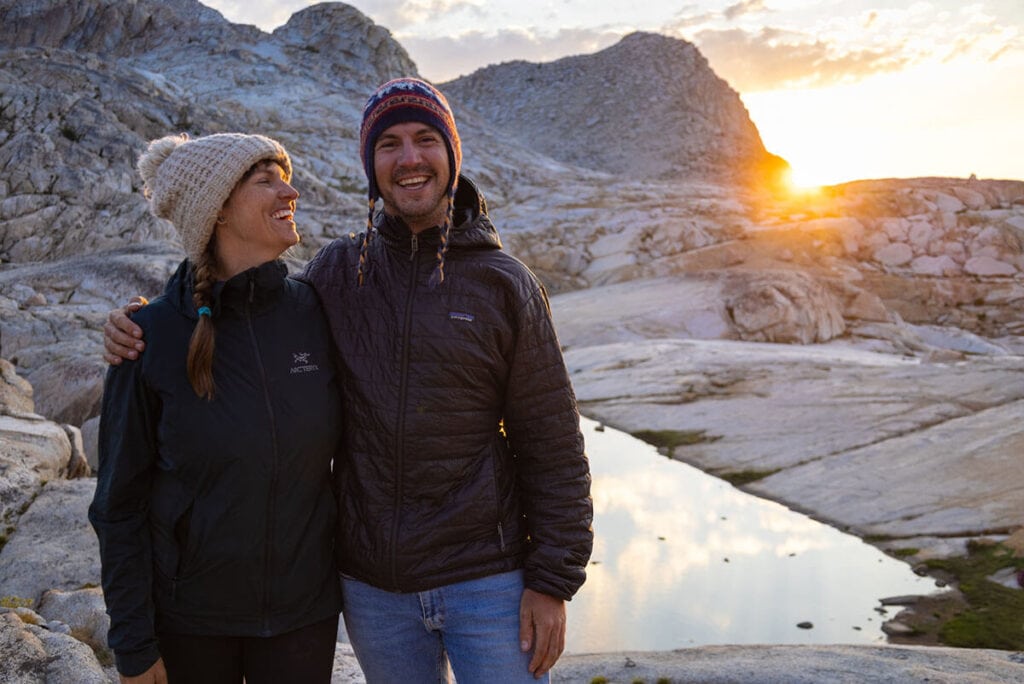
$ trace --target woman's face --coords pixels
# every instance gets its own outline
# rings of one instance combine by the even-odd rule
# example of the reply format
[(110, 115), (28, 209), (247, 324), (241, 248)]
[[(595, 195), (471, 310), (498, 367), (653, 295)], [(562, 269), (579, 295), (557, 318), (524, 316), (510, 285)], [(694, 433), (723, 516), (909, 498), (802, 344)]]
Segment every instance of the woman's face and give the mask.
[(300, 241), (294, 218), (296, 202), (299, 194), (285, 179), (285, 171), (275, 161), (266, 161), (258, 163), (253, 171), (236, 186), (222, 208), (220, 215), (223, 219), (216, 227), (217, 244), (219, 248), (240, 249), (249, 254), (265, 256), (264, 261), (275, 259), (287, 249)]

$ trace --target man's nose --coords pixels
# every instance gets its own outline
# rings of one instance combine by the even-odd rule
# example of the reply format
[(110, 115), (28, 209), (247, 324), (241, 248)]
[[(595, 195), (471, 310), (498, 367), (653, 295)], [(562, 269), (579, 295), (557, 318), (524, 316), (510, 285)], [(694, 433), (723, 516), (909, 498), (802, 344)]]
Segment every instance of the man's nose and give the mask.
[(398, 160), (399, 164), (413, 164), (418, 163), (421, 159), (420, 151), (417, 146), (413, 141), (404, 141), (401, 146), (400, 152)]

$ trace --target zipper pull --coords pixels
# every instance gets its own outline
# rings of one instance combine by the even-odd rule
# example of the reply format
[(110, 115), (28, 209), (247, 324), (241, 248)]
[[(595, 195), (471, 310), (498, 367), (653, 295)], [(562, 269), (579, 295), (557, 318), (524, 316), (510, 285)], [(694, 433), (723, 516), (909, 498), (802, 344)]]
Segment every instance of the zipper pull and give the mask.
[(410, 261), (413, 261), (415, 259), (418, 249), (418, 238), (416, 234), (411, 235), (411, 248)]

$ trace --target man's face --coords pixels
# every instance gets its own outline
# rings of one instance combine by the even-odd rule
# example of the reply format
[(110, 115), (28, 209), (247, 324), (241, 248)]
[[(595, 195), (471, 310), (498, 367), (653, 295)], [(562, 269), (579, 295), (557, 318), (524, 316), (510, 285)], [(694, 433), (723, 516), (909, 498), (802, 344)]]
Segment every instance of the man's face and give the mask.
[(387, 213), (404, 220), (414, 234), (443, 223), (447, 212), (447, 191), (451, 175), (446, 144), (441, 133), (431, 125), (415, 122), (407, 122), (390, 126), (377, 139), (373, 150), (375, 178)]

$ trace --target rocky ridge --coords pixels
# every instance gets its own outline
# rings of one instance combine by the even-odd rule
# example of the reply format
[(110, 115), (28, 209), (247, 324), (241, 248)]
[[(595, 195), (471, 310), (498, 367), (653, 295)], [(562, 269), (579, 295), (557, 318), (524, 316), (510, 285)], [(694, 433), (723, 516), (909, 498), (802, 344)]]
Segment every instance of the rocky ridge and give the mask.
[(563, 162), (626, 178), (659, 179), (681, 183), (694, 180), (764, 184), (780, 181), (789, 164), (767, 152), (737, 93), (715, 74), (694, 44), (656, 34), (638, 32), (593, 55), (573, 56), (542, 64), (519, 61), (490, 66), (441, 85), (444, 90), (523, 146)]
[[(965, 179), (864, 180), (796, 198), (750, 186), (762, 163), (778, 169), (732, 91), (715, 77), (691, 45), (640, 33), (601, 53), (542, 65), (500, 65), (443, 86), (450, 93), (464, 142), (466, 169), (483, 187), (507, 249), (531, 265), (546, 282), (584, 413), (628, 431), (665, 430), (692, 438), (671, 454), (723, 477), (743, 476), (744, 487), (860, 535), (893, 552), (918, 551), (909, 561), (962, 553), (968, 539), (1004, 539), (1024, 523), (1019, 506), (1024, 356), (1024, 182)], [(296, 265), (323, 242), (363, 225), (365, 184), (356, 151), (360, 108), (368, 92), (384, 78), (416, 72), (401, 46), (356, 10), (336, 2), (309, 7), (272, 34), (231, 23), (193, 0), (0, 0), (0, 354), (8, 360), (0, 422), (0, 534), (10, 538), (0, 556), (0, 597), (32, 594), (37, 604), (0, 614), (0, 652), (26, 654), (25, 681), (41, 681), (59, 649), (81, 650), (56, 636), (71, 619), (42, 614), (47, 591), (77, 592), (98, 581), (86, 547), (80, 564), (55, 556), (70, 540), (38, 556), (40, 567), (64, 565), (75, 572), (60, 578), (20, 564), (43, 538), (64, 539), (46, 527), (50, 508), (85, 511), (89, 480), (74, 480), (95, 429), (104, 368), (98, 357), (100, 326), (108, 309), (136, 292), (154, 296), (182, 253), (171, 228), (147, 213), (132, 164), (148, 139), (171, 132), (259, 131), (282, 139), (295, 158), (304, 246), (293, 255)], [(895, 677), (894, 660), (932, 668), (937, 681), (991, 668), (993, 681), (1020, 680), (1019, 663), (1000, 655), (851, 649), (837, 661)], [(646, 141), (620, 134), (650, 125), (616, 101), (580, 121), (594, 91), (643, 101), (659, 125), (645, 131), (682, 157), (635, 154)], [(687, 662), (700, 657), (748, 682), (747, 658), (784, 653), (749, 649), (624, 656), (626, 662)], [(577, 656), (564, 660), (570, 682), (608, 673), (613, 656)], [(349, 651), (340, 647), (335, 681), (362, 681)], [(810, 648), (784, 656), (826, 668), (838, 653)], [(537, 120), (559, 143), (529, 147)], [(552, 96), (547, 87), (570, 76), (581, 84)], [(614, 73), (615, 58), (636, 72), (627, 84)], [(95, 635), (93, 618), (68, 631)], [(94, 591), (80, 599), (101, 613)]]

